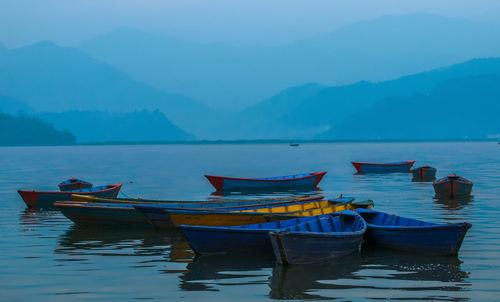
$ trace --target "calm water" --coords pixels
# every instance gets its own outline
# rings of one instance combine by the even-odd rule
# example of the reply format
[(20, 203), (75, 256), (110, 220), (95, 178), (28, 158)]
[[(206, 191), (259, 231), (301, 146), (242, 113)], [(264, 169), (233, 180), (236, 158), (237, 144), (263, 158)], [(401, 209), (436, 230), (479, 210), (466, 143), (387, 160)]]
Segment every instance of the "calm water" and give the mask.
[[(55, 301), (82, 300), (183, 299), (223, 300), (318, 299), (336, 298), (342, 301), (383, 299), (459, 301), (466, 300), (497, 300), (500, 296), (500, 220), (498, 198), (500, 191), (500, 144), (490, 143), (473, 143), (302, 144), (299, 148), (285, 145), (183, 145), (137, 146), (18, 147), (0, 148), (0, 199), (3, 205), (0, 217), (0, 300), (17, 301), (33, 299)], [(55, 189), (58, 182), (70, 177), (79, 177), (97, 184), (124, 182), (124, 194), (135, 197), (170, 199), (207, 199), (212, 198), (239, 199), (241, 195), (219, 197), (211, 195), (212, 188), (202, 175), (211, 174), (242, 176), (270, 176), (319, 170), (329, 171), (321, 184), (321, 193), (332, 198), (340, 194), (355, 196), (357, 200), (374, 199), (377, 209), (435, 222), (467, 221), (473, 224), (466, 237), (458, 257), (430, 257), (393, 252), (386, 250), (365, 250), (360, 254), (318, 265), (281, 267), (274, 264), (273, 256), (248, 258), (229, 256), (195, 257), (181, 233), (131, 230), (89, 229), (78, 228), (57, 211), (28, 211), (15, 190), (22, 188)], [(454, 172), (475, 182), (472, 199), (456, 201), (435, 201), (431, 183), (413, 183), (409, 174), (373, 175), (355, 175), (350, 160), (377, 161), (397, 161), (415, 158), (417, 166), (429, 164), (438, 168), (438, 178)]]

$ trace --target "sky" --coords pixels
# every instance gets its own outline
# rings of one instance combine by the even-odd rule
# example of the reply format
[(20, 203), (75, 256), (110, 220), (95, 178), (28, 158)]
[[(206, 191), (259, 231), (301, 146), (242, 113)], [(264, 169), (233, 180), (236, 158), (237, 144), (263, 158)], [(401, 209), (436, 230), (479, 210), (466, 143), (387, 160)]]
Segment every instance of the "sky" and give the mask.
[(87, 40), (120, 27), (133, 27), (141, 30), (197, 42), (212, 43), (216, 42), (237, 45), (276, 45), (324, 34), (340, 27), (364, 20), (371, 19), (385, 15), (395, 15), (417, 13), (428, 13), (451, 17), (462, 17), (490, 22), (500, 22), (500, 0), (377, 0), (229, 0), (53, 0), (0, 0), (0, 42), (9, 48), (22, 46), (42, 40), (50, 40), (64, 46), (74, 46)]

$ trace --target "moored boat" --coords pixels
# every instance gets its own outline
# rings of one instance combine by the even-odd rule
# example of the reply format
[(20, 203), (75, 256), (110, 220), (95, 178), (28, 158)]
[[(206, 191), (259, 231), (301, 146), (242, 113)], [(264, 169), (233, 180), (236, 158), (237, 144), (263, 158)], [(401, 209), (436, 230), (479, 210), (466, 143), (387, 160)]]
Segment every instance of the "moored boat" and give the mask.
[(325, 261), (360, 251), (363, 238), (367, 228), (366, 223), (358, 214), (350, 211), (346, 211), (334, 216), (320, 217), (316, 217), (312, 220), (299, 224), (288, 227), (279, 231), (270, 231), (269, 235), (275, 256), (278, 263), (285, 264), (303, 264), (320, 262)]
[(470, 195), (473, 186), (472, 182), (462, 177), (458, 176), (454, 174), (448, 176), (438, 180), (433, 183), (433, 186), (437, 197), (446, 198), (453, 198), (462, 196), (466, 196)]
[(472, 226), (467, 223), (439, 224), (408, 218), (377, 211), (364, 209), (358, 209), (357, 211), (367, 223), (368, 229), (366, 236), (368, 244), (371, 244), (397, 250), (423, 254), (436, 255), (456, 255), (459, 250), (467, 231)]
[(411, 170), (413, 176), (413, 180), (420, 181), (430, 181), (435, 179), (437, 169), (426, 165), (421, 167), (417, 168)]
[(58, 186), (60, 189), (60, 191), (70, 191), (84, 189), (88, 189), (92, 187), (93, 185), (92, 183), (78, 179), (74, 178), (70, 178), (70, 179), (64, 181), (58, 184)]
[(305, 173), (301, 174), (284, 176), (257, 178), (241, 178), (206, 175), (204, 176), (207, 178), (217, 191), (240, 190), (254, 190), (277, 189), (292, 189), (309, 187), (314, 188), (317, 186), (327, 172), (323, 171), (321, 172)]
[(358, 174), (367, 173), (390, 173), (401, 172), (408, 173), (415, 162), (416, 161), (404, 161), (406, 162), (386, 163), (371, 163), (355, 162), (351, 162), (357, 171)]
[(70, 191), (53, 191), (17, 190), (28, 207), (33, 208), (42, 208), (53, 207), (54, 202), (60, 200), (71, 200), (71, 194), (90, 195), (98, 197), (107, 198), (113, 198), (117, 196), (122, 186), (122, 182), (117, 184), (108, 185)]

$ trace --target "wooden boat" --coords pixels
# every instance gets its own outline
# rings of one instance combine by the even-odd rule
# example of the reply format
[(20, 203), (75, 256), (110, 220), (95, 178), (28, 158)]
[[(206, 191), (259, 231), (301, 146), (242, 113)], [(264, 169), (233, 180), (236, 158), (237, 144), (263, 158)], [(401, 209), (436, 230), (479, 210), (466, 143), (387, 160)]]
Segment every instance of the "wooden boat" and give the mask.
[(17, 190), (28, 207), (32, 208), (36, 207), (41, 208), (52, 207), (55, 201), (60, 200), (70, 200), (72, 194), (76, 193), (82, 195), (89, 195), (106, 198), (113, 198), (117, 196), (122, 186), (122, 183), (115, 184), (95, 187), (70, 191), (41, 191)]
[(465, 178), (452, 174), (448, 176), (438, 180), (432, 184), (433, 186), (437, 197), (452, 198), (463, 196), (469, 196), (472, 190), (473, 183)]
[(411, 170), (413, 176), (413, 180), (422, 181), (434, 180), (435, 178), (437, 169), (426, 165), (421, 167), (417, 168)]
[(259, 178), (240, 178), (205, 175), (206, 179), (207, 178), (217, 191), (236, 190), (251, 190), (274, 189), (290, 189), (308, 187), (313, 188), (317, 186), (327, 172), (325, 170), (321, 172), (305, 173), (301, 174), (284, 176)]
[[(166, 206), (161, 207), (144, 205), (135, 205), (134, 208), (143, 214), (150, 223), (159, 229), (170, 229), (174, 228), (181, 223), (175, 224), (170, 220), (170, 214), (180, 217), (181, 221), (202, 219), (203, 222), (208, 218), (202, 214), (216, 214), (232, 212), (233, 213), (244, 213), (240, 216), (230, 215), (232, 216), (223, 215), (226, 221), (246, 219), (254, 220), (255, 219), (265, 219), (259, 222), (268, 221), (265, 217), (246, 217), (245, 213), (262, 213), (260, 216), (270, 213), (274, 213), (288, 211), (297, 211), (316, 208), (323, 206), (330, 206), (333, 204), (347, 203), (352, 202), (354, 198), (347, 197), (328, 200), (317, 201), (298, 200), (291, 203), (278, 203), (263, 205), (259, 204), (248, 206), (217, 208), (208, 209), (201, 211), (203, 209), (192, 209), (184, 208), (182, 213), (179, 209)], [(208, 222), (198, 224), (201, 225), (207, 225)], [(283, 217), (282, 219), (287, 219), (290, 217)], [(249, 224), (247, 223), (238, 223), (241, 224)]]
[(67, 180), (60, 183), (59, 184), (60, 191), (70, 191), (84, 189), (88, 189), (92, 187), (93, 185), (92, 183), (84, 181), (79, 179), (73, 178)]
[(406, 162), (388, 163), (369, 163), (355, 162), (351, 162), (359, 174), (366, 173), (386, 173), (403, 172), (408, 173), (415, 162), (416, 161), (404, 161)]
[(282, 230), (268, 232), (277, 262), (281, 264), (303, 264), (320, 262), (343, 256), (360, 251), (364, 235), (367, 229), (366, 222), (356, 213), (349, 211), (345, 211), (336, 216), (320, 217), (315, 217), (315, 219), (300, 224), (294, 225)]
[(467, 231), (472, 226), (467, 223), (439, 224), (422, 221), (389, 214), (377, 211), (364, 209), (358, 209), (358, 212), (367, 223), (368, 227), (367, 236), (367, 243), (371, 244), (397, 250), (432, 255), (453, 255), (457, 254)]
[[(241, 211), (204, 211), (182, 210), (165, 210), (168, 214), (170, 224), (176, 227), (180, 225), (193, 225), (216, 226), (230, 226), (261, 223), (289, 219), (298, 216), (314, 216), (333, 213), (356, 208), (358, 206), (350, 202), (340, 202), (330, 201), (330, 205), (325, 207), (320, 207), (312, 209), (292, 212), (277, 212), (271, 213), (264, 211), (245, 212)], [(367, 205), (361, 205), (363, 208)]]
[[(77, 224), (82, 226), (95, 225), (103, 225), (126, 226), (135, 225), (150, 226), (150, 224), (141, 213), (135, 210), (134, 206), (142, 205), (154, 209), (161, 209), (163, 214), (163, 209), (169, 208), (186, 209), (226, 209), (241, 208), (242, 206), (259, 205), (274, 206), (297, 203), (305, 203), (321, 199), (323, 196), (308, 196), (310, 197), (297, 198), (263, 199), (254, 201), (250, 200), (230, 202), (208, 202), (186, 203), (181, 202), (173, 203), (123, 203), (103, 202), (71, 201), (57, 201), (54, 204), (65, 216)], [(85, 200), (84, 196), (78, 196), (78, 199)], [(71, 198), (75, 199), (74, 194)], [(163, 215), (168, 218), (166, 214)]]
[(290, 143), (289, 146), (296, 147), (300, 145), (297, 143)]
[(179, 228), (184, 234), (193, 250), (199, 254), (216, 254), (239, 253), (272, 253), (272, 248), (268, 233), (271, 231), (275, 231), (316, 219), (316, 217), (327, 217), (331, 215), (337, 215), (338, 213), (330, 214), (316, 216), (300, 217), (270, 222), (256, 224), (232, 226), (208, 226), (186, 225), (180, 225)]

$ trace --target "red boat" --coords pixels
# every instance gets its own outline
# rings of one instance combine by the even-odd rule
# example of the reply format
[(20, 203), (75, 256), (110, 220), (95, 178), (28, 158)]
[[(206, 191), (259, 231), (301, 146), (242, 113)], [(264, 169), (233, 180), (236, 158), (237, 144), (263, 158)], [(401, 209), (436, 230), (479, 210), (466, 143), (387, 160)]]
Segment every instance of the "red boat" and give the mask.
[(18, 192), (21, 196), (24, 201), (29, 208), (43, 208), (52, 207), (55, 201), (66, 200), (71, 200), (71, 194), (88, 195), (96, 197), (105, 198), (116, 198), (122, 186), (122, 183), (100, 186), (84, 189), (75, 190), (69, 191), (52, 191), (18, 190)]
[(437, 197), (452, 198), (463, 196), (467, 196), (471, 194), (473, 184), (472, 182), (462, 177), (458, 176), (454, 174), (448, 176), (438, 180), (432, 184), (433, 186)]
[(416, 161), (404, 161), (406, 162), (386, 163), (369, 163), (355, 162), (351, 162), (357, 171), (358, 174), (365, 173), (391, 173), (400, 172), (409, 173), (411, 168)]
[(307, 187), (311, 187), (313, 188), (317, 186), (327, 172), (323, 171), (321, 172), (306, 173), (294, 175), (273, 177), (257, 178), (240, 178), (205, 175), (205, 176), (215, 188), (217, 191), (236, 190), (251, 190), (274, 189), (290, 189)]
[(62, 182), (58, 185), (60, 189), (60, 191), (69, 191), (81, 189), (87, 189), (92, 187), (93, 185), (92, 183), (78, 179), (74, 178), (72, 178)]

